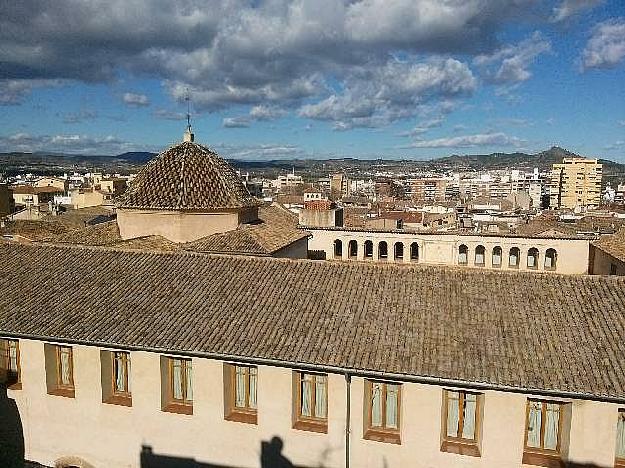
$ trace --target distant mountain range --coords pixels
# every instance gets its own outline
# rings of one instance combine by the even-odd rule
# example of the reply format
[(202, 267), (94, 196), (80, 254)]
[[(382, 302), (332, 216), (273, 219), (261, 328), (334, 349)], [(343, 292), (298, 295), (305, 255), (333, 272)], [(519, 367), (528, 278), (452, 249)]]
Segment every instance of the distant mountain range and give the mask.
[[(547, 150), (536, 154), (530, 154), (518, 152), (510, 153), (496, 153), (481, 155), (454, 155), (428, 161), (432, 164), (438, 166), (450, 166), (478, 170), (491, 170), (511, 168), (518, 168), (529, 169), (536, 167), (542, 170), (551, 168), (552, 164), (562, 162), (563, 158), (582, 157), (563, 148), (555, 146)], [(625, 173), (625, 164), (620, 164), (609, 160), (601, 159), (599, 160), (604, 166), (604, 171), (612, 173), (613, 172)]]
[[(554, 147), (536, 154), (530, 154), (519, 152), (470, 155), (453, 155), (425, 161), (376, 159), (361, 160), (356, 158), (277, 160), (262, 161), (258, 160), (249, 161), (229, 160), (233, 165), (241, 170), (270, 175), (293, 169), (310, 177), (320, 176), (329, 172), (344, 170), (350, 172), (361, 173), (373, 170), (396, 170), (403, 173), (420, 170), (463, 170), (470, 171), (510, 169), (532, 170), (535, 166), (544, 171), (567, 157), (578, 157), (580, 156), (560, 147)], [(32, 172), (42, 174), (50, 174), (73, 171), (97, 171), (127, 173), (136, 171), (157, 153), (136, 151), (110, 156), (68, 155), (42, 152), (34, 153), (0, 153), (0, 174), (12, 175), (21, 172)], [(609, 181), (625, 181), (625, 164), (620, 164), (612, 161), (601, 159), (604, 170), (604, 178)]]

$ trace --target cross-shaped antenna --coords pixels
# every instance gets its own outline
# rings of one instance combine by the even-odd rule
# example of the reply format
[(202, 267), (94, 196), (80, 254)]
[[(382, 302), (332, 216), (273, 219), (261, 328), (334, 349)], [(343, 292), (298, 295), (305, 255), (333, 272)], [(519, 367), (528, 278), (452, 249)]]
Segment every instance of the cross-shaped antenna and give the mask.
[(190, 99), (189, 90), (190, 89), (186, 88), (185, 95), (185, 100), (187, 103), (187, 119), (188, 127), (190, 127)]

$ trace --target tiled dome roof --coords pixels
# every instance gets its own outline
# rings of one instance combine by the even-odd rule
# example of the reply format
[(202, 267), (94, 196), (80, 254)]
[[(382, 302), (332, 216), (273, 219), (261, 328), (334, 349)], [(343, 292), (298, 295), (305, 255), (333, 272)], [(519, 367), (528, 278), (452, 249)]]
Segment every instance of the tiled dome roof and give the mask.
[(186, 142), (176, 145), (161, 153), (148, 163), (136, 176), (120, 204), (120, 208), (133, 208), (142, 209), (207, 211), (223, 209), (233, 209), (258, 206), (259, 202), (250, 194), (233, 168), (216, 153), (205, 147), (193, 142)]

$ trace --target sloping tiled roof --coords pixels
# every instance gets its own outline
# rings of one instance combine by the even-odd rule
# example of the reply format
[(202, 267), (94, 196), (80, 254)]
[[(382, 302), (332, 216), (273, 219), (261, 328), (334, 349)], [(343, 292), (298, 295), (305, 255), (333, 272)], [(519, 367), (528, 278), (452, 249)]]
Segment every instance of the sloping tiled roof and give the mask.
[(235, 209), (245, 207), (257, 206), (258, 202), (249, 192), (231, 166), (214, 152), (207, 148), (196, 143), (186, 142), (176, 145), (161, 153), (152, 160), (139, 172), (126, 192), (120, 204), (121, 208), (172, 210), (206, 210)]
[(259, 208), (259, 222), (255, 224), (242, 225), (235, 230), (213, 235), (182, 245), (182, 249), (201, 252), (237, 253), (263, 255), (269, 255), (309, 235), (310, 234), (297, 228), (298, 219), (285, 208), (273, 205)]
[(594, 245), (620, 261), (625, 262), (625, 227), (622, 227), (617, 233), (610, 235), (603, 236), (593, 243)]
[[(362, 373), (381, 372), (392, 378), (443, 380), (530, 393), (574, 394), (586, 398), (605, 398), (625, 402), (625, 278), (480, 271), (415, 265), (386, 265), (345, 262), (323, 262), (252, 257), (170, 253), (119, 252), (108, 249), (0, 244), (0, 334), (117, 347), (124, 347), (261, 362), (266, 359), (292, 366), (315, 366)], [(44, 288), (45, 294), (27, 294)]]

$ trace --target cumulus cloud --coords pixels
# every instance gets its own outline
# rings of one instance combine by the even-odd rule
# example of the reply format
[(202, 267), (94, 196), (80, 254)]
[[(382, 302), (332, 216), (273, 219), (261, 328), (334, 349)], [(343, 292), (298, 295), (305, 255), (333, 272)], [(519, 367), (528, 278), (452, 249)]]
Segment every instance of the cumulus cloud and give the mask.
[(301, 157), (309, 156), (299, 147), (295, 145), (285, 144), (275, 144), (243, 145), (220, 144), (214, 147), (221, 155), (229, 159), (249, 160), (258, 159), (275, 159)]
[[(327, 110), (347, 117), (333, 122), (341, 126), (375, 126), (412, 115), (415, 101), (463, 93), (474, 86), (467, 66), (458, 61), (448, 62), (449, 72), (443, 81), (435, 81), (441, 68), (422, 61), (427, 54), (447, 58), (456, 54), (491, 53), (497, 42), (497, 34), (506, 21), (523, 17), (533, 0), (398, 0), (391, 2), (380, 0), (344, 1), (330, 0), (306, 1), (186, 0), (178, 2), (163, 2), (159, 0), (116, 0), (108, 2), (60, 0), (53, 2), (24, 0), (7, 4), (0, 15), (0, 79), (23, 80), (71, 79), (86, 82), (104, 82), (114, 80), (121, 73), (159, 78), (173, 99), (183, 101), (188, 88), (197, 111), (216, 111), (239, 105), (264, 106), (289, 110), (335, 98), (320, 107), (343, 106), (345, 110)], [(405, 86), (396, 82), (376, 93), (365, 81), (370, 77), (379, 79), (396, 68), (408, 78)], [(383, 104), (380, 111), (355, 110), (360, 99), (372, 105)], [(391, 58), (397, 54), (405, 57), (406, 65), (397, 65)], [(275, 118), (266, 113), (248, 116), (253, 120)], [(401, 96), (409, 95), (415, 89), (419, 98), (402, 100)], [(345, 90), (336, 90), (335, 82), (343, 83)], [(458, 73), (458, 80), (453, 80), (453, 65)], [(424, 82), (430, 77), (436, 82), (431, 86)], [(369, 116), (350, 116), (355, 111)]]
[(516, 137), (511, 137), (503, 133), (499, 132), (497, 133), (491, 133), (467, 135), (427, 140), (419, 140), (401, 148), (463, 148), (485, 146), (512, 146), (519, 147), (523, 141)]
[(285, 110), (274, 106), (267, 106), (260, 105), (251, 107), (249, 114), (251, 119), (260, 120), (273, 120), (282, 117), (288, 113)]
[(112, 155), (137, 149), (134, 145), (111, 135), (102, 137), (74, 134), (42, 135), (31, 135), (27, 133), (17, 133), (6, 136), (0, 136), (0, 151), (21, 151), (25, 152), (48, 151), (76, 154), (95, 155)]
[(527, 80), (532, 76), (529, 70), (530, 67), (538, 56), (551, 50), (551, 44), (544, 38), (540, 32), (534, 32), (530, 37), (515, 45), (509, 45), (504, 47), (489, 55), (482, 54), (475, 57), (474, 62), (482, 71), (486, 79), (501, 84), (522, 82)]
[(129, 92), (123, 93), (122, 99), (125, 104), (131, 107), (145, 107), (150, 105), (149, 98), (144, 94), (135, 93)]
[(246, 117), (228, 117), (223, 119), (222, 124), (224, 128), (248, 128), (250, 125), (250, 119)]
[(582, 53), (582, 69), (599, 68), (610, 68), (616, 66), (625, 56), (625, 18), (616, 18), (598, 24), (593, 28), (592, 35)]
[(602, 0), (563, 0), (560, 4), (553, 9), (553, 15), (550, 21), (557, 22), (563, 21), (585, 10), (591, 9), (604, 2)]
[[(63, 80), (53, 79), (0, 79), (0, 106), (15, 105), (21, 104), (26, 97), (36, 88), (51, 87), (61, 86), (67, 82)], [(0, 57), (2, 54), (0, 50)]]
[(430, 129), (440, 127), (444, 121), (444, 117), (437, 117), (428, 120), (419, 122), (414, 128), (406, 132), (402, 132), (398, 134), (398, 136), (407, 137), (412, 137), (427, 133)]
[(370, 69), (362, 69), (347, 78), (341, 93), (335, 93), (323, 100), (313, 104), (306, 104), (299, 109), (299, 115), (311, 119), (333, 121), (335, 130), (343, 130), (355, 127), (374, 127), (386, 125), (399, 119), (415, 116), (419, 110), (419, 105), (434, 98), (443, 99), (469, 95), (476, 89), (476, 80), (467, 65), (457, 60), (449, 59), (431, 59), (425, 62), (414, 63), (410, 62), (390, 61), (381, 67)]

